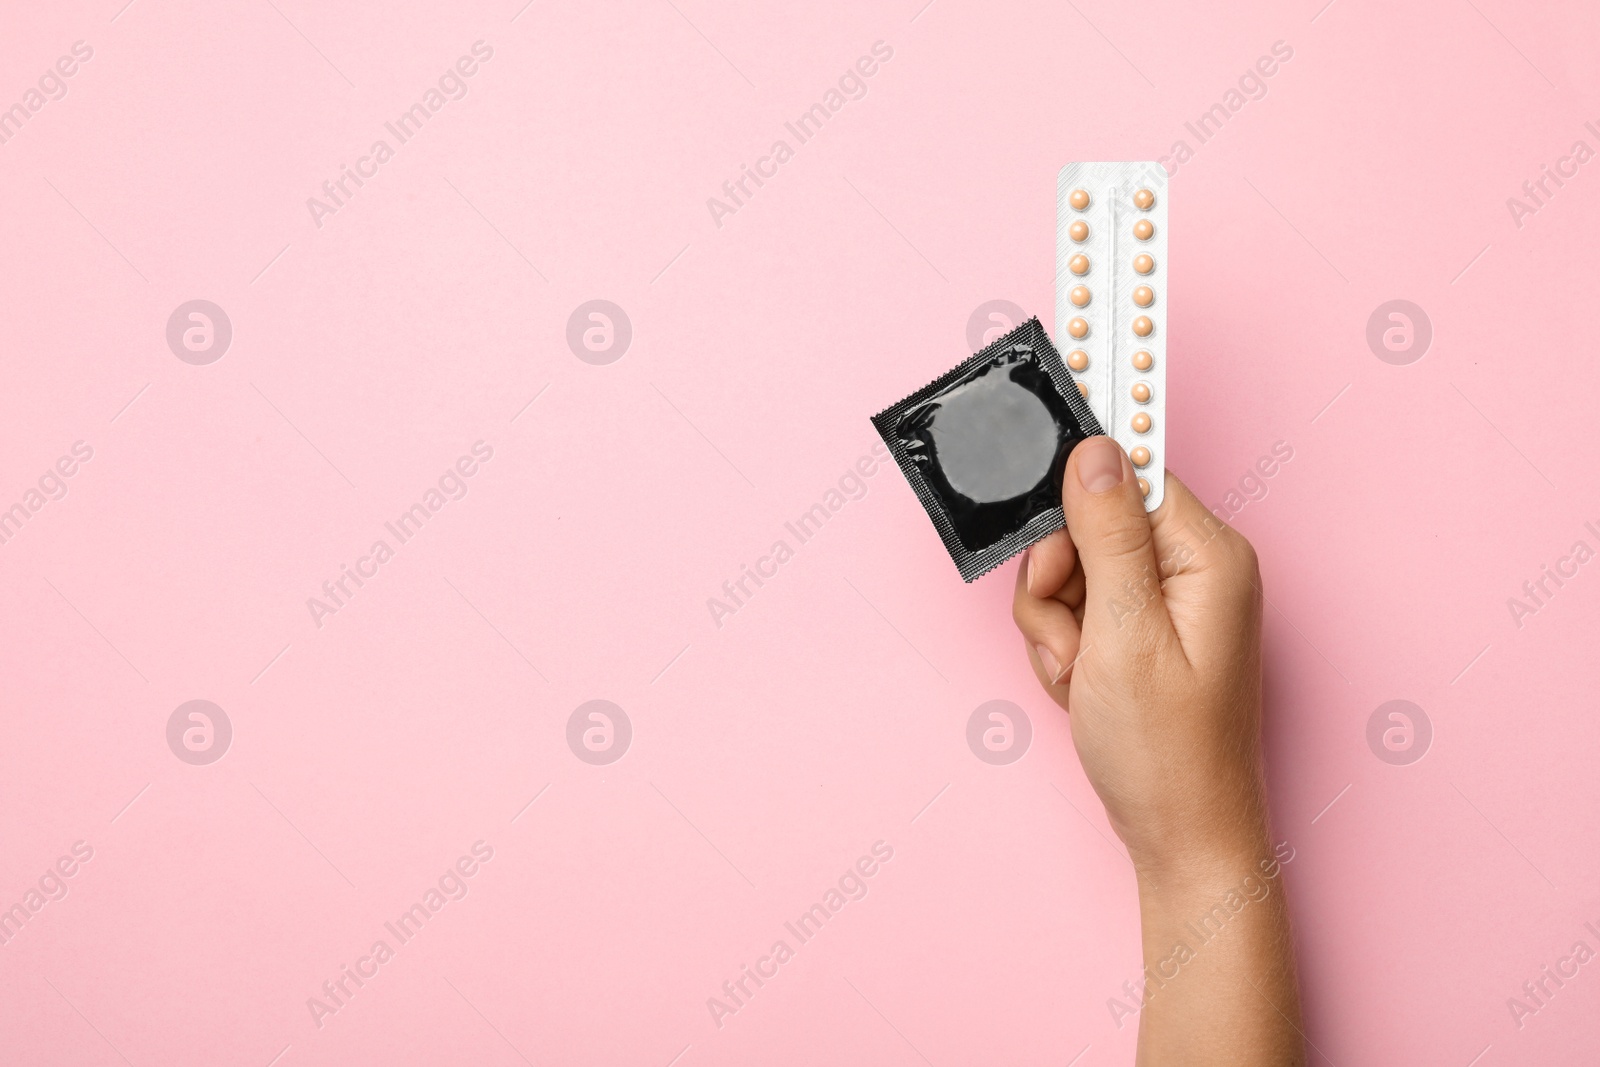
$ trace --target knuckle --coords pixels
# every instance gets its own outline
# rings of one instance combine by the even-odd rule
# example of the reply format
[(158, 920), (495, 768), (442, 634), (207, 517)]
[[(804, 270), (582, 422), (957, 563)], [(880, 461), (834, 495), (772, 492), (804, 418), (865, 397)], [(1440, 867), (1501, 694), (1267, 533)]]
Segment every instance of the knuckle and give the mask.
[(1019, 630), (1025, 634), (1029, 632), (1032, 619), (1031, 606), (1028, 602), (1029, 598), (1024, 590), (1019, 589), (1013, 599), (1012, 614), (1014, 623)]
[(1230, 555), (1234, 564), (1243, 575), (1256, 579), (1260, 574), (1259, 558), (1252, 544), (1242, 535), (1230, 530), (1231, 536), (1229, 540)]
[(1254, 550), (1249, 541), (1231, 525), (1219, 522), (1212, 531), (1207, 545), (1218, 565), (1232, 569), (1240, 569), (1254, 562)]
[(1114, 557), (1123, 557), (1136, 554), (1146, 549), (1151, 537), (1149, 523), (1144, 515), (1120, 511), (1107, 517), (1100, 531), (1100, 543), (1104, 554)]
[(1240, 599), (1240, 603), (1249, 603), (1259, 609), (1263, 596), (1262, 581), (1258, 556), (1253, 546), (1242, 535), (1232, 534), (1226, 542), (1226, 559), (1223, 572), (1231, 578), (1231, 584)]

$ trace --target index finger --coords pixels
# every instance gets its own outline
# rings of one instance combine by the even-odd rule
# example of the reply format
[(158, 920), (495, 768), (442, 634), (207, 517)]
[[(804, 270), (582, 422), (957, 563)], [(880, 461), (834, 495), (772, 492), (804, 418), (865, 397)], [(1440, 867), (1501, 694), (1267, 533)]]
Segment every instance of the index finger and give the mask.
[(1186, 485), (1169, 470), (1165, 474), (1165, 489), (1162, 504), (1150, 515), (1152, 535), (1159, 573), (1163, 581), (1182, 573), (1208, 569), (1220, 563), (1226, 554), (1226, 547), (1218, 544), (1225, 536), (1239, 536), (1206, 508)]
[(1066, 585), (1072, 574), (1077, 558), (1076, 548), (1065, 528), (1050, 534), (1029, 549), (1026, 567), (1026, 587), (1029, 594), (1037, 598), (1056, 597)]

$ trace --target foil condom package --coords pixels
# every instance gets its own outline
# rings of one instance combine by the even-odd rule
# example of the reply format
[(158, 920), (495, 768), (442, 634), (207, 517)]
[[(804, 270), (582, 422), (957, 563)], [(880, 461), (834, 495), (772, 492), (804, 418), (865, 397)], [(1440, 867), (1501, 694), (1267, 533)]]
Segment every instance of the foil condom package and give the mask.
[(1064, 525), (1060, 491), (1067, 456), (1079, 441), (1103, 432), (1041, 324), (1034, 317), (942, 376), (871, 419), (929, 516), (964, 580), (972, 581)]

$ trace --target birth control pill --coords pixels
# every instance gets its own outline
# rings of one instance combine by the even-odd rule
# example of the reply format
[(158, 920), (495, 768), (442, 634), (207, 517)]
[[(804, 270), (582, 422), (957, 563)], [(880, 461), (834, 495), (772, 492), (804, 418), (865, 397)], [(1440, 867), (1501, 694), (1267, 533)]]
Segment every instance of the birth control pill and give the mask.
[(1137, 480), (1142, 497), (1148, 497), (1150, 490), (1150, 483), (1143, 477), (1139, 477)]
[(1087, 384), (1081, 381), (1076, 383), (1078, 390), (1085, 399), (1089, 396), (1089, 389)]
[[(1163, 503), (1166, 456), (1166, 406), (1172, 399), (1166, 384), (1169, 302), (1170, 184), (1163, 166), (1156, 162), (1080, 162), (1063, 166), (1056, 180), (1055, 319), (1066, 376), (1086, 388), (1085, 401), (1107, 433), (1135, 462), (1135, 471), (1149, 482), (1144, 507), (1152, 512)], [(1075, 403), (1080, 399), (1066, 389), (1063, 395)]]

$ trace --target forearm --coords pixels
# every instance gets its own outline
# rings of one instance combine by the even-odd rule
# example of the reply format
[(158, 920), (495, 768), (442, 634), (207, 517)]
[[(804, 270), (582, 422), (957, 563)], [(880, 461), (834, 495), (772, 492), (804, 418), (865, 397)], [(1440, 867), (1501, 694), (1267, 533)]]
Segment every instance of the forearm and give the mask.
[(1137, 1062), (1140, 1067), (1226, 1065), (1230, 1067), (1298, 1067), (1306, 1063), (1287, 906), (1280, 869), (1283, 858), (1274, 854), (1263, 833), (1259, 839), (1225, 854), (1143, 866), (1139, 877), (1144, 965), (1144, 993)]

